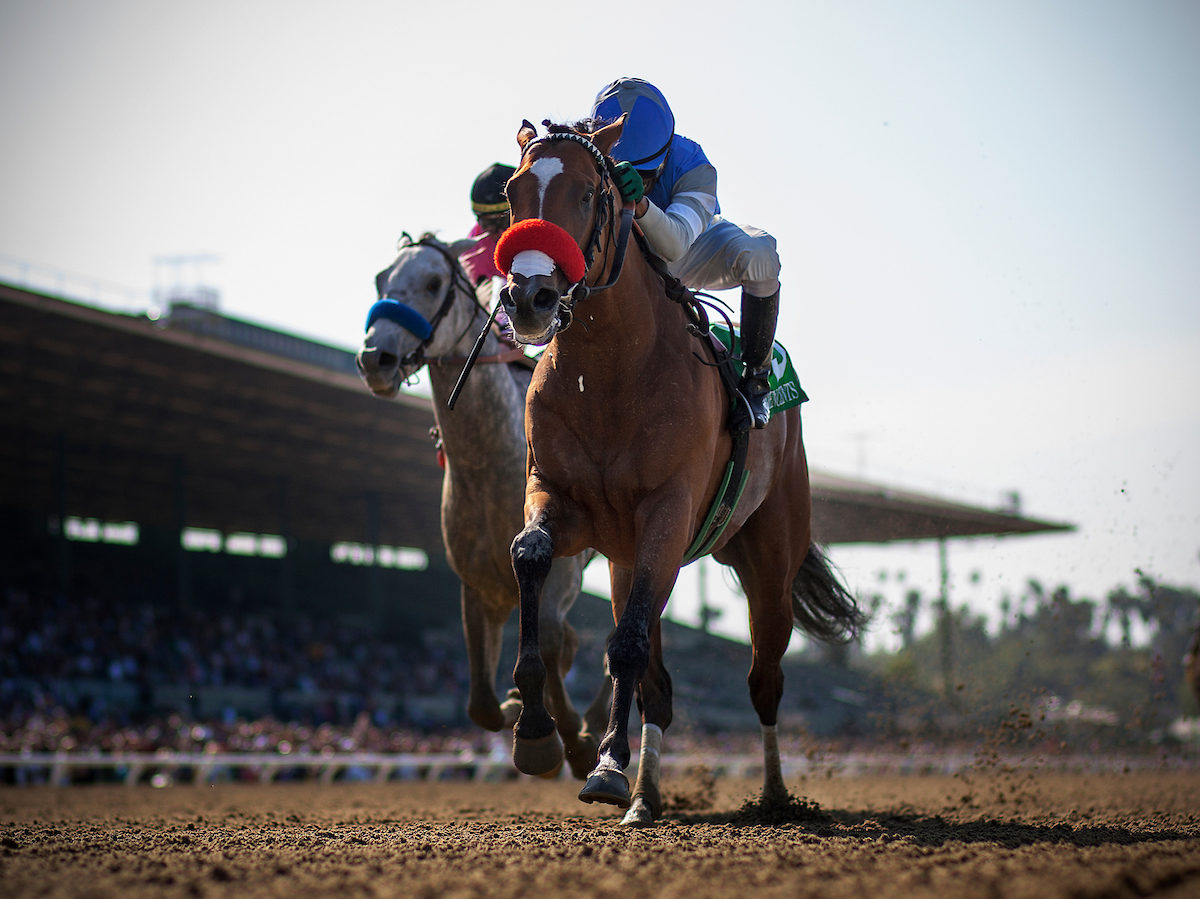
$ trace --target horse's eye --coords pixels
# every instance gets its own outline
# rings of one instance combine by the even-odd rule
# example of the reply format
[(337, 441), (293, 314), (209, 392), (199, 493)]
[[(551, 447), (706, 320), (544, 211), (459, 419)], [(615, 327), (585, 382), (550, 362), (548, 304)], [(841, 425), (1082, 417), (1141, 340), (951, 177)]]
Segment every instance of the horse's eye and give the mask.
[(582, 197), (581, 201), (584, 205), (591, 203), (594, 197), (594, 190), (590, 188), (585, 191)]
[(442, 281), (440, 277), (435, 276), (430, 278), (427, 284), (427, 291), (432, 294), (440, 293), (442, 285)]

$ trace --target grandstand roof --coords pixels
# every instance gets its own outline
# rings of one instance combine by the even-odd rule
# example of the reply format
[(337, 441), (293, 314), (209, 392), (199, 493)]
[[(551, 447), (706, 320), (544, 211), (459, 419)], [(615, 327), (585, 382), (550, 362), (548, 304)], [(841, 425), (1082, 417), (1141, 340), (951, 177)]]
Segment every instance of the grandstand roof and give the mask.
[(404, 396), (390, 402), (373, 397), (353, 374), (135, 316), (112, 313), (0, 284), (0, 505), (168, 527), (185, 524), (223, 531), (284, 534), (301, 539), (420, 547), (440, 555), (440, 474), (428, 434), (433, 418), (428, 402)]
[[(167, 321), (106, 311), (0, 282), (0, 507), (172, 527), (184, 524), (226, 532), (282, 533), (299, 539), (421, 547), (440, 554), (440, 475), (428, 434), (434, 418), (427, 400), (405, 396), (387, 402), (370, 395), (354, 372), (352, 353), (198, 309), (181, 309)], [(869, 542), (1065, 530), (1071, 526), (963, 504), (813, 471), (814, 531), (826, 543)]]
[(815, 470), (810, 472), (813, 500), (813, 528), (818, 540), (825, 543), (870, 543), (963, 537), (1015, 535), (1074, 530), (1072, 525), (1026, 517), (1013, 510), (996, 510), (948, 500), (934, 495), (896, 488), (875, 482), (838, 476)]

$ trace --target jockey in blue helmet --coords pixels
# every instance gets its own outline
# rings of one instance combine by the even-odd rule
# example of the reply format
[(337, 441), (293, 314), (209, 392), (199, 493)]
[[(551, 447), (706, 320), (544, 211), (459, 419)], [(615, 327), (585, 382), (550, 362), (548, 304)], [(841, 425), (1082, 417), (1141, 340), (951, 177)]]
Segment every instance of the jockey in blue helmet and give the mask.
[(717, 172), (698, 143), (676, 133), (674, 116), (663, 93), (644, 79), (623, 77), (604, 87), (595, 98), (590, 117), (607, 122), (626, 116), (622, 133), (610, 154), (619, 161), (614, 174), (624, 199), (636, 203), (635, 216), (652, 250), (666, 262), (670, 271), (689, 288), (718, 290), (741, 286), (741, 355), (745, 370), (739, 388), (748, 403), (755, 428), (764, 428), (770, 418), (768, 378), (778, 312), (780, 264), (774, 237), (758, 228), (737, 225), (721, 216), (716, 194)]

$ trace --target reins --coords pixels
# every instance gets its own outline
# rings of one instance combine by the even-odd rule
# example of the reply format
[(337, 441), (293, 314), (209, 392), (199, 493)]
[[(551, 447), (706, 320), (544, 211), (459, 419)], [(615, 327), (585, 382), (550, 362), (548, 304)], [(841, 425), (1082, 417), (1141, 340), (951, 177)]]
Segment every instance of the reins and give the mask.
[(492, 309), (466, 360), (459, 377), (447, 401), (447, 409), (452, 411), (457, 400), (474, 365), (478, 360), (483, 345), (501, 306), (501, 301), (498, 297)]
[[(474, 360), (476, 364), (494, 364), (524, 362), (531, 362), (536, 361), (526, 354), (524, 347), (514, 347), (502, 352), (478, 357)], [(463, 364), (468, 360), (469, 355), (462, 356), (448, 356), (438, 357), (430, 360), (429, 364), (438, 366), (459, 365)]]

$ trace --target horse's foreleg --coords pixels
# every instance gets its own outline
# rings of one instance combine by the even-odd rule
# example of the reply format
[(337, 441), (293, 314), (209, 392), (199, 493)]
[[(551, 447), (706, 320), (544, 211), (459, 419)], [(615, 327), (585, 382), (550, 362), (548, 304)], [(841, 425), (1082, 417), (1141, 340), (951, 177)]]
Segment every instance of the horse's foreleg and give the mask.
[(553, 541), (548, 531), (535, 519), (514, 539), (511, 552), (519, 593), (519, 634), (518, 657), (513, 675), (514, 681), (521, 695), (522, 709), (514, 729), (514, 765), (523, 773), (535, 775), (552, 775), (563, 763), (563, 746), (544, 701), (544, 693), (547, 671), (539, 650), (539, 605), (541, 592), (550, 571), (553, 554)]
[(635, 826), (646, 825), (661, 817), (662, 807), (660, 787), (660, 760), (664, 733), (673, 718), (673, 691), (670, 677), (663, 662), (661, 639), (661, 621), (654, 625), (651, 637), (651, 656), (649, 665), (639, 684), (637, 697), (643, 720), (642, 737), (637, 777), (633, 793), (632, 804), (623, 819), (622, 824)]
[(603, 660), (603, 677), (600, 687), (584, 714), (585, 729), (591, 734), (598, 735), (603, 733), (606, 729), (607, 719), (612, 699), (612, 683), (606, 653)]
[(621, 823), (628, 826), (644, 826), (652, 824), (661, 814), (662, 804), (659, 784), (661, 773), (660, 765), (663, 737), (663, 731), (656, 724), (644, 723), (642, 728), (638, 772), (631, 804), (624, 816)]
[[(630, 761), (630, 748), (628, 736), (628, 720), (637, 687), (648, 667), (651, 655), (651, 618), (657, 618), (673, 583), (673, 575), (664, 586), (656, 585), (653, 573), (649, 572), (633, 579), (627, 602), (621, 612), (615, 629), (608, 642), (609, 667), (613, 682), (613, 696), (608, 726), (600, 745), (598, 762), (579, 795), (580, 799), (587, 802), (602, 802), (628, 809), (632, 803), (628, 779), (624, 772)], [(629, 571), (614, 569), (613, 582), (614, 609), (618, 608), (623, 586), (630, 583)]]

